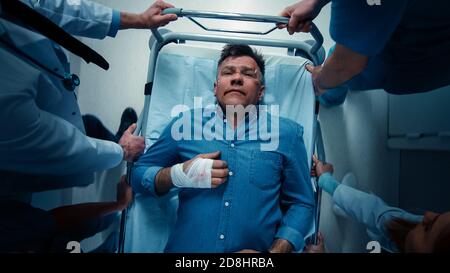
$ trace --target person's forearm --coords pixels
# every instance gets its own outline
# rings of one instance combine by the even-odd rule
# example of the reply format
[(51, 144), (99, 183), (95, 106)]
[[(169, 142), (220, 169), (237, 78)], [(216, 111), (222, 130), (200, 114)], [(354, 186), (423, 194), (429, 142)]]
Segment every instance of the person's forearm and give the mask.
[(314, 7), (319, 10), (321, 10), (324, 6), (330, 2), (332, 1), (330, 0), (302, 0), (297, 3), (304, 2), (308, 2), (306, 1), (313, 3)]
[(163, 195), (167, 193), (173, 186), (172, 180), (171, 177), (171, 169), (170, 167), (168, 168), (164, 168), (159, 171), (156, 176), (155, 181), (155, 192), (159, 195)]
[[(123, 155), (121, 147), (115, 143), (88, 137), (75, 125), (67, 122), (56, 115), (50, 113), (39, 108), (36, 97), (37, 89), (28, 87), (24, 84), (12, 87), (3, 93), (0, 100), (0, 121), (2, 125), (0, 149), (0, 164), (3, 170), (14, 171), (36, 175), (65, 176), (83, 175), (112, 168), (120, 164)], [(9, 67), (8, 75), (18, 75), (22, 73), (20, 69), (13, 67)], [(70, 186), (80, 186), (87, 183), (82, 180)], [(50, 85), (44, 84), (42, 89), (50, 88)], [(61, 185), (61, 180), (54, 187)], [(13, 119), (10, 118), (13, 112)], [(24, 150), (27, 155), (24, 157)], [(15, 143), (13, 145), (7, 143)]]
[(273, 243), (269, 251), (271, 253), (288, 253), (292, 252), (293, 248), (289, 241), (282, 239), (276, 239)]
[(321, 188), (331, 196), (333, 196), (335, 191), (339, 185), (338, 181), (333, 177), (331, 173), (327, 172), (320, 175), (318, 183), (320, 188)]
[(145, 28), (145, 25), (140, 15), (126, 12), (121, 12), (120, 15), (120, 25), (119, 29), (128, 29), (132, 28), (139, 29)]
[(125, 209), (126, 205), (121, 204), (117, 202), (105, 202), (101, 203), (88, 203), (66, 206), (56, 208), (50, 211), (56, 222), (57, 226), (60, 231), (66, 231), (75, 228), (88, 221), (94, 219), (107, 215), (111, 213)]
[(330, 89), (338, 86), (346, 82), (363, 71), (366, 66), (368, 61), (368, 57), (355, 52), (341, 45), (337, 44), (335, 49), (330, 57), (324, 63), (320, 72), (315, 81), (316, 86), (317, 86), (321, 89)]

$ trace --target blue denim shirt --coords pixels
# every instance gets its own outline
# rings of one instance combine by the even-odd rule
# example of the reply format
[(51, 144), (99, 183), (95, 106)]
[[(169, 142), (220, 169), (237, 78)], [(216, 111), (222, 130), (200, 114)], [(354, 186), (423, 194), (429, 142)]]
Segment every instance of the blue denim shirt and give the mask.
[[(136, 163), (132, 175), (132, 188), (137, 193), (149, 193), (155, 195), (155, 177), (159, 170), (191, 159), (199, 154), (220, 151), (220, 159), (228, 163), (229, 175), (225, 183), (214, 189), (182, 188), (179, 193), (179, 204), (177, 221), (166, 246), (165, 252), (233, 252), (245, 249), (252, 249), (267, 252), (276, 238), (286, 239), (293, 245), (295, 250), (302, 250), (304, 246), (304, 237), (309, 231), (313, 222), (314, 197), (310, 179), (308, 164), (303, 138), (303, 128), (293, 121), (283, 118), (276, 118), (280, 130), (272, 130), (272, 139), (279, 137), (279, 144), (274, 151), (261, 151), (261, 144), (269, 142), (259, 133), (257, 140), (250, 140), (251, 124), (265, 125), (270, 129), (273, 123), (270, 115), (263, 119), (259, 116), (253, 120), (247, 116), (244, 130), (237, 129), (232, 140), (220, 139), (220, 135), (225, 136), (228, 126), (225, 119), (215, 111), (208, 117), (195, 116), (194, 111), (190, 111), (173, 120), (165, 129), (160, 137)], [(203, 127), (214, 124), (216, 138), (206, 134), (199, 140), (174, 140), (180, 137), (172, 127), (179, 128), (176, 125), (189, 120), (199, 122)], [(199, 132), (193, 123), (191, 136)], [(220, 127), (226, 128), (221, 132)]]

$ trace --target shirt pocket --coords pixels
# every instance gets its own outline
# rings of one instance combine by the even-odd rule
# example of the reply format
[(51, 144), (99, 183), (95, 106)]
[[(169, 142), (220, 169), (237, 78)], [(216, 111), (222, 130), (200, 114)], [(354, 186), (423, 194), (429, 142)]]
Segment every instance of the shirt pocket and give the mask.
[(257, 150), (253, 150), (251, 155), (250, 168), (250, 177), (249, 179), (250, 183), (263, 190), (271, 189), (279, 183), (281, 175), (282, 163), (282, 159), (281, 155), (273, 152), (264, 152)]

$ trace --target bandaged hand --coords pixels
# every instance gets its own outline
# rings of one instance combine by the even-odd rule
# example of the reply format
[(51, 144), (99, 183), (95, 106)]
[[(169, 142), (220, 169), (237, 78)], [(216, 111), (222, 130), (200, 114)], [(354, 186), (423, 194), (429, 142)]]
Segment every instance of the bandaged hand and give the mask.
[(216, 152), (207, 154), (201, 154), (190, 160), (173, 166), (170, 171), (171, 178), (173, 186), (184, 188), (216, 188), (225, 182), (228, 176), (227, 162), (217, 159), (220, 155), (220, 151)]

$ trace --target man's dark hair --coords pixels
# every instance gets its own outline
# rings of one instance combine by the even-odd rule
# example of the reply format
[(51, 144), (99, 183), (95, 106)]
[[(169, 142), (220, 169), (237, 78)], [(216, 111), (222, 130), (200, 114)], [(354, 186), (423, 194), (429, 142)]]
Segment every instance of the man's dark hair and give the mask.
[(228, 45), (225, 45), (221, 53), (220, 60), (219, 58), (218, 66), (220, 66), (224, 60), (228, 58), (229, 57), (237, 57), (246, 56), (250, 57), (255, 60), (261, 72), (262, 76), (262, 82), (263, 82), (265, 70), (265, 61), (263, 57), (259, 52), (247, 45), (230, 44), (226, 44)]

